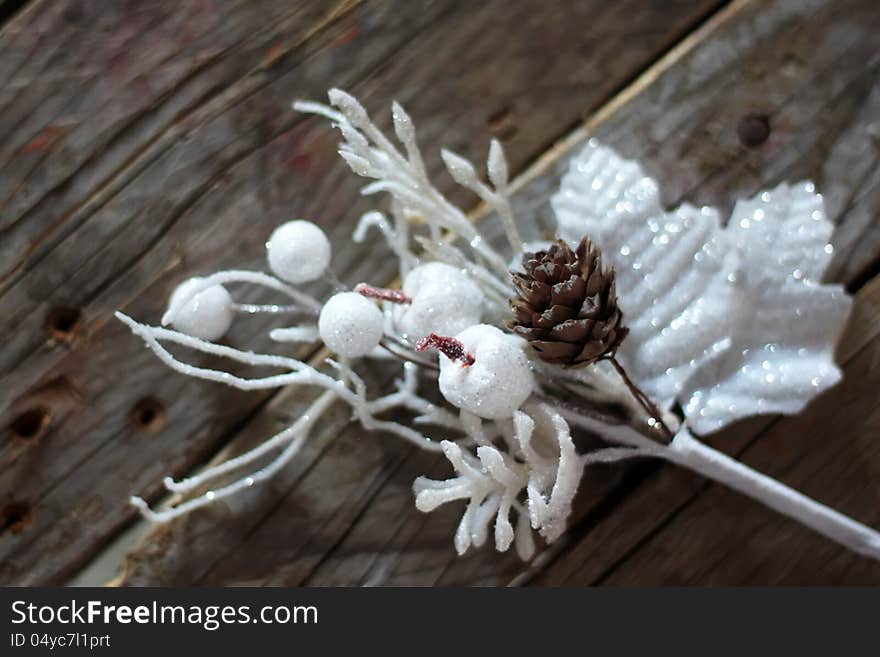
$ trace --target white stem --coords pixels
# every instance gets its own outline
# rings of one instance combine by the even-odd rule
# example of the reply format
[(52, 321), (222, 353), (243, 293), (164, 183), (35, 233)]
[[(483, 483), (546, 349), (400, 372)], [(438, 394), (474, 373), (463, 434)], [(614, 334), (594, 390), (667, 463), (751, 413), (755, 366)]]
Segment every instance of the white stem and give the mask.
[(308, 311), (297, 305), (256, 304), (233, 304), (232, 309), (236, 312), (248, 314), (306, 314), (314, 318), (316, 312)]
[(654, 455), (658, 450), (662, 450), (662, 445), (643, 435), (633, 427), (625, 424), (612, 425), (564, 406), (552, 406), (570, 425), (590, 431), (598, 435), (609, 442), (619, 444), (638, 449), (649, 455)]
[(819, 533), (864, 556), (880, 559), (880, 533), (827, 506), (822, 504), (720, 452), (694, 438), (685, 428), (681, 428), (669, 446), (657, 455), (730, 487), (801, 523)]
[(307, 325), (305, 326), (300, 326), (284, 328), (277, 328), (270, 331), (270, 338), (275, 341), (282, 342), (312, 342), (318, 340), (320, 336), (316, 325)]
[(220, 476), (249, 464), (280, 447), (311, 429), (317, 419), (321, 417), (337, 398), (336, 391), (328, 390), (323, 393), (300, 417), (295, 423), (247, 452), (209, 468), (198, 474), (180, 481), (176, 481), (170, 477), (164, 478), (164, 485), (169, 492), (185, 493), (191, 491)]
[[(201, 508), (230, 497), (242, 490), (263, 482), (271, 478), (289, 462), (293, 459), (307, 439), (314, 424), (321, 415), (330, 407), (337, 397), (333, 392), (328, 391), (318, 398), (296, 424), (298, 431), (293, 438), (285, 437), (291, 441), (280, 454), (266, 466), (250, 475), (215, 490), (209, 491), (203, 495), (186, 501), (174, 507), (157, 512), (151, 509), (145, 500), (137, 496), (130, 498), (130, 503), (138, 509), (144, 518), (153, 523), (164, 523), (186, 514), (196, 509)], [(243, 465), (250, 457), (234, 459), (228, 463), (237, 467)], [(221, 465), (212, 472), (211, 478), (231, 469)], [(186, 489), (185, 483), (180, 489)], [(278, 446), (273, 442), (272, 447)], [(200, 483), (204, 483), (204, 477)]]
[(202, 278), (188, 288), (186, 296), (177, 298), (169, 306), (162, 318), (162, 326), (170, 324), (180, 310), (184, 306), (199, 293), (215, 285), (220, 285), (228, 283), (247, 283), (259, 285), (281, 292), (305, 308), (320, 312), (321, 305), (318, 301), (309, 295), (263, 272), (242, 270), (228, 270), (219, 272)]

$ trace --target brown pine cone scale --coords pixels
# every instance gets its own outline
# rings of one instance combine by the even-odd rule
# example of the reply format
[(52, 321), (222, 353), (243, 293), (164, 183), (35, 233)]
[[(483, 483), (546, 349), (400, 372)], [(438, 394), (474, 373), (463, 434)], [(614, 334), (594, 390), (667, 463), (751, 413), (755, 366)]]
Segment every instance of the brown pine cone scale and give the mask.
[(629, 331), (622, 325), (623, 315), (617, 303), (614, 269), (602, 267), (600, 250), (585, 237), (574, 251), (561, 239), (544, 251), (523, 254), (523, 272), (513, 272), (513, 281), (518, 295), (509, 302), (515, 318), (509, 324), (511, 329), (525, 338), (543, 360), (569, 367), (585, 366), (614, 353)]

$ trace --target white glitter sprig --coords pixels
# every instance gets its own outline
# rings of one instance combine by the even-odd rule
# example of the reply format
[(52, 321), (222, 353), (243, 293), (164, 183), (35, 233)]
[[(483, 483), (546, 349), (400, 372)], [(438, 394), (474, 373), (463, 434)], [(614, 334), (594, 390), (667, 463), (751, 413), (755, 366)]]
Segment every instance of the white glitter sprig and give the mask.
[[(490, 142), (485, 184), (472, 163), (445, 149), (440, 154), (453, 179), (483, 200), (501, 218), (510, 251), (502, 254), (486, 241), (472, 222), (429, 181), (412, 120), (398, 103), (392, 105), (392, 121), (400, 149), (376, 127), (361, 104), (343, 91), (331, 90), (330, 106), (298, 100), (294, 108), (330, 119), (343, 135), (339, 153), (355, 173), (371, 180), (362, 193), (391, 195), (388, 215), (373, 211), (362, 216), (353, 235), (356, 242), (378, 229), (398, 260), (402, 291), (361, 283), (321, 301), (295, 286), (326, 275), (333, 249), (321, 228), (302, 219), (282, 225), (267, 240), (268, 273), (232, 270), (189, 279), (177, 288), (158, 327), (116, 314), (169, 368), (188, 376), (248, 390), (295, 386), (313, 386), (321, 393), (291, 425), (249, 451), (182, 480), (163, 480), (172, 502), (156, 510), (138, 496), (130, 500), (150, 522), (166, 522), (268, 480), (296, 456), (324, 414), (336, 403), (347, 404), (364, 430), (386, 432), (422, 449), (443, 452), (454, 471), (448, 479), (414, 481), (415, 507), (425, 512), (463, 500), (466, 504), (452, 543), (459, 554), (486, 542), (491, 531), (497, 551), (514, 549), (524, 560), (536, 553), (534, 531), (550, 544), (567, 530), (585, 467), (635, 458), (659, 458), (728, 485), (860, 553), (880, 559), (879, 533), (757, 472), (699, 441), (692, 432), (714, 430), (743, 415), (759, 412), (796, 412), (814, 395), (841, 377), (831, 355), (850, 302), (843, 290), (819, 283), (830, 256), (829, 232), (820, 197), (809, 184), (779, 187), (738, 204), (726, 229), (713, 209), (684, 206), (669, 214), (660, 208), (657, 184), (637, 166), (591, 140), (573, 162), (553, 203), (562, 237), (578, 241), (587, 232), (617, 267), (616, 284), (630, 331), (618, 349), (584, 369), (571, 370), (539, 360), (524, 339), (503, 330), (512, 287), (508, 268), (517, 268), (524, 248), (509, 200), (509, 170), (500, 142)], [(253, 353), (217, 343), (238, 315), (259, 312), (287, 319), (269, 332), (275, 343), (320, 340), (336, 355), (331, 373), (289, 356)], [(403, 371), (394, 391), (372, 395), (353, 363), (376, 358), (399, 360)], [(253, 377), (189, 364), (172, 353), (166, 344), (277, 372)], [(283, 305), (235, 302), (226, 285), (259, 285), (283, 296)], [(605, 444), (583, 454), (577, 449), (572, 430), (598, 436)], [(567, 299), (564, 280), (559, 289), (536, 287), (553, 315), (555, 294)], [(436, 386), (444, 401), (433, 402), (418, 392), (426, 381)], [(676, 399), (683, 405), (684, 417), (672, 411)]]

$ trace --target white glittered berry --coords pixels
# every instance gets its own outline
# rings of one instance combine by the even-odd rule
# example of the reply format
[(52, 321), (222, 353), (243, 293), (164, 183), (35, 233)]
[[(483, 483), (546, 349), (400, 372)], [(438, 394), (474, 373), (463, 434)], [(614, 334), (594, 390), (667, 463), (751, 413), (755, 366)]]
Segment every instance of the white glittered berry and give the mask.
[(209, 341), (214, 341), (222, 337), (228, 330), (233, 320), (235, 313), (231, 296), (222, 285), (214, 285), (193, 295), (193, 291), (203, 279), (197, 277), (189, 279), (178, 285), (172, 294), (169, 303), (169, 308), (175, 306), (183, 300), (187, 299), (174, 315), (172, 324), (175, 329), (188, 335)]
[(356, 358), (367, 354), (377, 346), (383, 334), (383, 315), (375, 303), (355, 292), (343, 292), (333, 296), (325, 303), (319, 315), (318, 326), (320, 337), (328, 347), (338, 355), (349, 358)]
[(323, 230), (313, 223), (302, 220), (295, 220), (279, 226), (272, 234), (266, 245), (269, 267), (281, 279), (296, 284), (312, 281), (321, 276), (329, 264), (331, 256), (331, 245)]
[(533, 392), (535, 385), (533, 375), (523, 348), (524, 341), (491, 325), (477, 324), (454, 336), (474, 358), (473, 365), (465, 366), (458, 360), (452, 360), (441, 354), (439, 358), (440, 367), (439, 388), (444, 397), (455, 406), (485, 419), (503, 419), (511, 417)]
[(405, 278), (402, 289), (412, 300), (412, 304), (395, 307), (395, 325), (404, 338), (416, 341), (433, 332), (442, 335), (454, 335), (480, 322), (485, 302), (482, 292), (466, 273), (448, 264), (432, 262), (414, 268)]

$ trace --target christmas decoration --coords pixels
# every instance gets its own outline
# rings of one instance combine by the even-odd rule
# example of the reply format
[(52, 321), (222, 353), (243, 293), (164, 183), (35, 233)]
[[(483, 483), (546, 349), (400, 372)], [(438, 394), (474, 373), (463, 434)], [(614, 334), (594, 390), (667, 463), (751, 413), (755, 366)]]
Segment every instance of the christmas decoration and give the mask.
[[(380, 232), (398, 259), (402, 291), (363, 282), (320, 302), (292, 285), (320, 277), (329, 265), (331, 246), (318, 226), (299, 220), (280, 227), (267, 242), (270, 274), (235, 269), (189, 280), (175, 291), (159, 327), (116, 314), (166, 365), (184, 374), (244, 389), (313, 385), (323, 392), (294, 423), (250, 451), (182, 481), (165, 480), (167, 490), (178, 495), (156, 511), (138, 496), (131, 499), (149, 521), (164, 522), (225, 498), (271, 477), (295, 457), (321, 417), (334, 403), (346, 403), (365, 430), (383, 431), (446, 456), (454, 472), (447, 480), (415, 479), (415, 506), (424, 513), (461, 499), (467, 503), (452, 542), (459, 553), (485, 543), (492, 532), (496, 550), (514, 549), (525, 560), (536, 552), (534, 531), (550, 543), (563, 534), (585, 466), (639, 457), (662, 458), (732, 487), (862, 554), (880, 559), (879, 533), (737, 462), (696, 438), (748, 414), (795, 411), (842, 376), (831, 355), (851, 303), (843, 289), (820, 282), (832, 250), (821, 198), (810, 183), (783, 185), (738, 204), (725, 228), (716, 210), (685, 205), (669, 213), (660, 208), (657, 184), (635, 164), (592, 141), (573, 160), (552, 203), (559, 222), (559, 241), (536, 249), (524, 245), (511, 208), (507, 165), (499, 142), (490, 142), (486, 183), (467, 159), (445, 150), (440, 155), (455, 182), (476, 194), (500, 218), (507, 244), (503, 251), (491, 242), (429, 182), (411, 119), (396, 102), (391, 108), (394, 130), (402, 150), (380, 131), (354, 97), (332, 89), (329, 105), (297, 101), (295, 109), (329, 118), (343, 134), (339, 153), (356, 174), (370, 179), (363, 194), (388, 193), (391, 199), (389, 215), (373, 211), (362, 216), (353, 237), (361, 242), (372, 229)], [(335, 355), (333, 376), (293, 357), (249, 352), (211, 342), (226, 333), (234, 313), (266, 312), (298, 320), (271, 331), (277, 341), (321, 340)], [(167, 350), (169, 343), (253, 366), (270, 366), (282, 372), (253, 378), (187, 364)], [(399, 360), (403, 372), (394, 392), (372, 396), (356, 367), (373, 358)], [(262, 285), (285, 297), (285, 305), (260, 306), (234, 303), (225, 287), (234, 284)], [(571, 431), (590, 431), (606, 446), (579, 454)], [(437, 386), (446, 403), (433, 404), (418, 392), (423, 385)], [(269, 463), (246, 475), (237, 474), (271, 457)]]
[(701, 434), (715, 431), (738, 418), (761, 413), (797, 413), (808, 400), (840, 379), (840, 372), (833, 360), (833, 350), (848, 316), (851, 300), (840, 286), (819, 283), (834, 251), (828, 241), (834, 226), (826, 219), (821, 195), (807, 182), (760, 192), (755, 198), (737, 203), (725, 229), (716, 209), (685, 204), (670, 213), (661, 209), (657, 184), (634, 163), (626, 161), (592, 140), (572, 162), (552, 203), (559, 221), (560, 236), (576, 240), (585, 233), (598, 244), (617, 272), (617, 292), (631, 332), (618, 351), (621, 364), (659, 406), (669, 409), (676, 400), (683, 406), (690, 427)]

